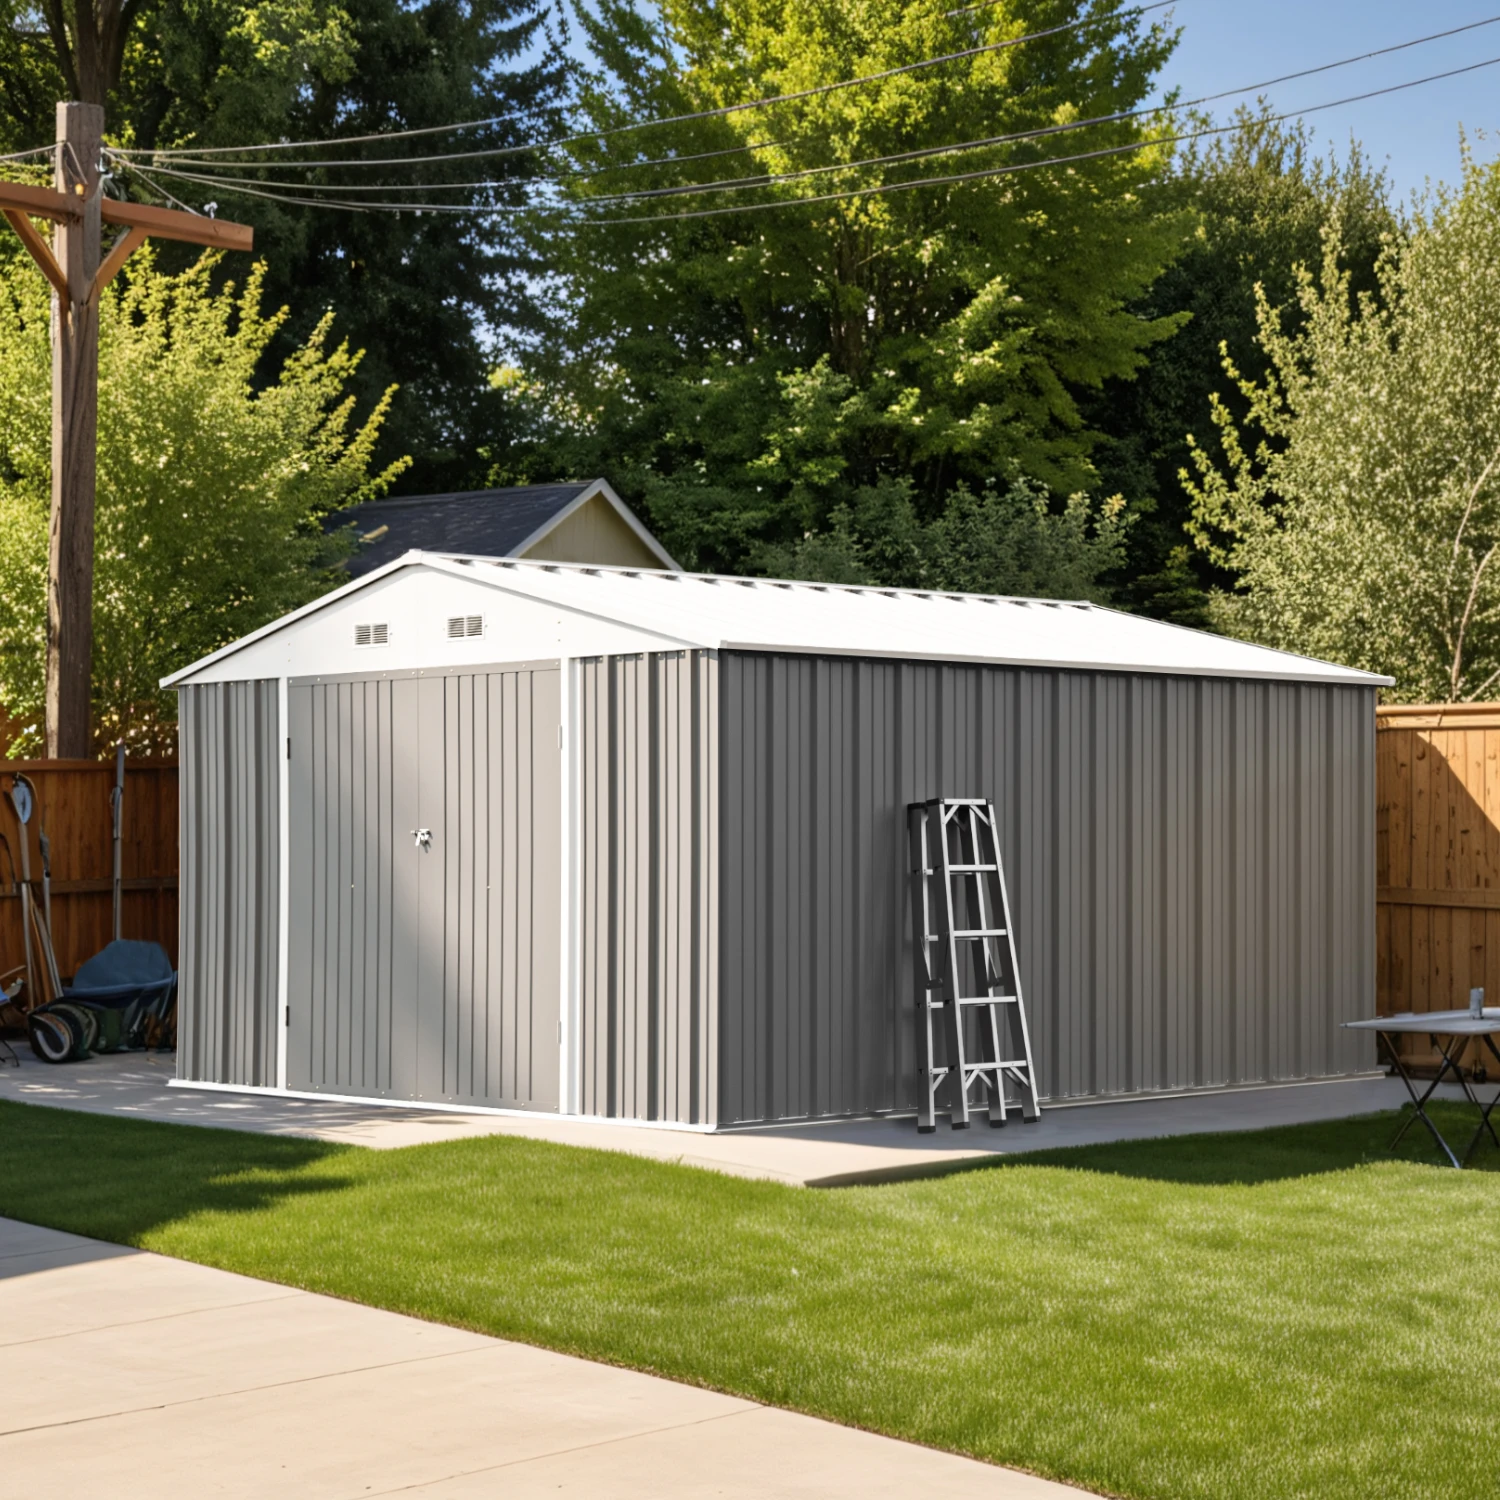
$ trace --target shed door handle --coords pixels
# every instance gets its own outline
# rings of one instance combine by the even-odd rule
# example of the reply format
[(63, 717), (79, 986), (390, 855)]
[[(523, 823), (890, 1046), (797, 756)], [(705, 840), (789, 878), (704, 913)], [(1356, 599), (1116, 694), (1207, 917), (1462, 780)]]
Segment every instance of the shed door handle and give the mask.
[(431, 843), (431, 833), (429, 829), (422, 828), (411, 830), (416, 848), (423, 849), (430, 849)]

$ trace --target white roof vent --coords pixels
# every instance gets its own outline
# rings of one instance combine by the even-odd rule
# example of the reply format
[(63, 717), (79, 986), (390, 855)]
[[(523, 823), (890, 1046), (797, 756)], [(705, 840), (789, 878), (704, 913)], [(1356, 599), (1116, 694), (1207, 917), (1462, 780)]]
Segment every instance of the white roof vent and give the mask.
[(447, 638), (452, 639), (461, 639), (484, 636), (484, 617), (480, 615), (450, 617), (447, 622)]
[(356, 623), (354, 627), (354, 643), (356, 647), (367, 647), (384, 646), (389, 643), (389, 622), (373, 622), (371, 623)]

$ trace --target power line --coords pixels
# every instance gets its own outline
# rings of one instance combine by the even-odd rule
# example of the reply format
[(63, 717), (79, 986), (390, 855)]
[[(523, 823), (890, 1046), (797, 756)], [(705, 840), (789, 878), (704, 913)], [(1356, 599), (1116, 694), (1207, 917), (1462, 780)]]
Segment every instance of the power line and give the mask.
[[(585, 205), (592, 206), (771, 186), (818, 176), (957, 154), (1050, 137), (1100, 125), (1122, 123), (1172, 111), (1189, 109), (1342, 68), (1500, 22), (1500, 14), (1486, 19), (1249, 85), (1170, 105), (1144, 106), (1138, 109), (951, 144), (925, 147), (855, 161), (697, 184), (691, 183), (590, 197)], [(285, 188), (320, 194), (379, 192), (431, 192), (520, 186), (527, 179), (506, 181), (488, 180), (465, 183), (378, 184), (314, 184), (259, 180), (257, 188)], [(154, 167), (158, 171), (186, 181), (234, 192), (238, 180)], [(526, 212), (529, 205), (503, 205), (479, 212)], [(260, 192), (254, 195), (275, 199), (284, 196), (278, 193)], [(543, 182), (562, 180), (543, 177), (528, 181)], [(285, 197), (284, 202), (307, 201)]]
[[(792, 145), (809, 138), (806, 134), (773, 140), (749, 142), (702, 152), (611, 164), (595, 168), (572, 168), (549, 174), (503, 179), (505, 185), (519, 185), (680, 163), (691, 162)], [(308, 169), (336, 167), (417, 166), (431, 163), (485, 159), (499, 154), (492, 150), (377, 159), (343, 159), (323, 161), (303, 161), (273, 164), (281, 167)], [(200, 157), (172, 157), (173, 167), (197, 167), (218, 172), (231, 170), (249, 172), (264, 170), (273, 163), (207, 161)], [(120, 157), (135, 160), (138, 154), (119, 150)]]
[[(1209, 126), (1147, 141), (1140, 141), (1059, 157), (1052, 157), (953, 174), (888, 183), (809, 197), (788, 197), (760, 203), (728, 205), (661, 215), (601, 217), (581, 217), (570, 206), (562, 210), (572, 226), (646, 225), (794, 207), (808, 207), (914, 189), (957, 185), (1051, 167), (1062, 167), (1138, 152), (1148, 147), (1181, 144), (1239, 130), (1238, 122), (1225, 125)], [(1296, 110), (1289, 110), (1265, 118), (1268, 124), (1384, 96), (1500, 65), (1499, 57)], [(519, 210), (508, 208), (489, 209), (457, 204), (348, 203), (335, 200), (304, 200), (278, 197), (278, 201), (356, 212), (412, 212), (486, 217)], [(230, 190), (262, 197), (275, 196), (238, 187)], [(141, 169), (125, 162), (127, 169), (149, 178)]]
[[(856, 199), (915, 188), (946, 186), (1002, 176), (1048, 166), (1063, 166), (1139, 151), (1146, 147), (1179, 144), (1240, 129), (1239, 124), (1233, 123), (1168, 136), (1056, 158), (1048, 158), (932, 178), (916, 179), (809, 197), (792, 197), (758, 204), (722, 206), (671, 214), (639, 217), (577, 218), (572, 222), (579, 225), (639, 225), (710, 217), (792, 206), (809, 206)], [(1275, 123), (1363, 101), (1469, 73), (1500, 64), (1500, 57), (1309, 107), (1265, 117), (1265, 123)]]
[[(948, 53), (855, 78), (708, 110), (636, 122), (599, 131), (579, 132), (547, 142), (497, 148), (485, 155), (501, 156), (548, 150), (585, 141), (595, 141), (652, 127), (689, 123), (823, 95), (843, 89), (885, 80), (935, 66), (1000, 51), (1084, 27), (1146, 14), (1176, 4), (1178, 0), (1153, 0), (1150, 4), (1097, 16), (1089, 16), (1021, 36)], [(491, 117), (481, 120), (390, 132), (380, 132), (357, 136), (272, 143), (250, 146), (167, 149), (153, 152), (130, 152), (129, 156), (151, 156), (154, 160), (302, 149), (311, 146), (338, 146), (417, 137), (510, 123), (507, 117)], [(346, 162), (306, 163), (306, 165), (350, 165)]]

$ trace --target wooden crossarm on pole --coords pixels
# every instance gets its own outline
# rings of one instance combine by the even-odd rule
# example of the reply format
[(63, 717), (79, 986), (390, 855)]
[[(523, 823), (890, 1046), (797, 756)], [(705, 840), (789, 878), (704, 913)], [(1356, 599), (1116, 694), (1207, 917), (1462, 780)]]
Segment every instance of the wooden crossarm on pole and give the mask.
[(105, 198), (101, 203), (101, 215), (104, 222), (144, 230), (152, 237), (223, 249), (247, 252), (253, 250), (253, 229), (249, 226), (190, 213)]
[(0, 209), (18, 210), (33, 217), (56, 221), (76, 219), (82, 216), (83, 202), (55, 190), (21, 183), (0, 182)]
[[(236, 251), (253, 250), (253, 229), (249, 226), (180, 211), (104, 198), (99, 205), (103, 222), (141, 230), (154, 237)], [(83, 201), (58, 191), (25, 184), (0, 182), (0, 207), (9, 219), (11, 211), (56, 222), (73, 221), (83, 216)]]

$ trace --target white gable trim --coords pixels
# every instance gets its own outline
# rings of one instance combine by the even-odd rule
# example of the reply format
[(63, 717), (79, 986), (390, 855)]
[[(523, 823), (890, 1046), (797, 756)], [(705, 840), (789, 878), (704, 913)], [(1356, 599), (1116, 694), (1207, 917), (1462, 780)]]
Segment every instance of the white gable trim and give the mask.
[[(488, 588), (549, 608), (563, 609), (575, 617), (598, 620), (611, 624), (633, 624), (635, 628), (663, 636), (663, 649), (700, 649), (705, 643), (682, 636), (678, 631), (622, 620), (619, 616), (546, 599), (522, 589), (507, 586), (502, 570), (507, 565), (505, 560), (475, 559), (486, 566), (474, 566), (447, 555), (427, 553), (415, 549), (278, 619), (159, 681), (162, 688), (175, 688), (202, 671), (282, 631), (400, 571), (420, 567), (478, 583)], [(533, 563), (524, 565), (547, 570), (571, 565)]]
[(596, 497), (606, 500), (641, 543), (670, 571), (681, 572), (681, 568), (659, 542), (633, 514), (603, 478), (594, 481), (576, 497), (510, 550), (509, 557), (524, 560), (528, 551), (583, 506)]

